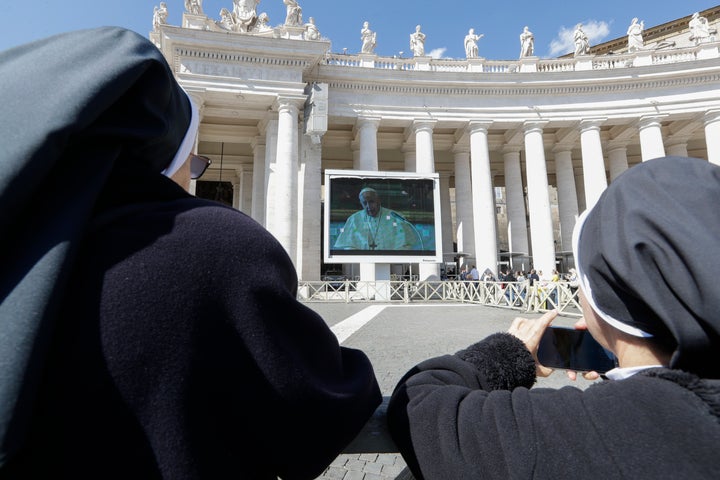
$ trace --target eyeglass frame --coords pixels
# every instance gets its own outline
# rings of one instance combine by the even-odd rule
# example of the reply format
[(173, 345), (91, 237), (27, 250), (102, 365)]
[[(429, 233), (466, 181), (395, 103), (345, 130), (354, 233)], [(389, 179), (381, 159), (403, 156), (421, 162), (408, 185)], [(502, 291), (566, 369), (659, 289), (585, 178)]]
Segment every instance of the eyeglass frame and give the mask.
[(206, 172), (207, 168), (211, 165), (212, 161), (210, 158), (201, 155), (191, 154), (190, 157), (190, 177), (192, 180), (196, 180), (200, 178)]

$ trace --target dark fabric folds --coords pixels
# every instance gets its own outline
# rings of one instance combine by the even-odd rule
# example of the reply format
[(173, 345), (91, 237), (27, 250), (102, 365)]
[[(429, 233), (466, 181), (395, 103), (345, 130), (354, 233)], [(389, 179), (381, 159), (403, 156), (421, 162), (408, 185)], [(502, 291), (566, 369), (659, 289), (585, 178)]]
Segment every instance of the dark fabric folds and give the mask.
[(645, 162), (630, 169), (614, 181), (603, 194), (597, 204), (587, 215), (578, 232), (576, 258), (581, 275), (587, 283), (594, 302), (600, 314), (651, 334), (655, 340), (674, 349), (670, 366), (708, 378), (720, 378), (720, 283), (717, 278), (720, 267), (718, 248), (720, 240), (720, 167), (699, 159), (676, 157), (666, 157)]
[(0, 53), (0, 103), (5, 107), (0, 121), (0, 207), (0, 320), (0, 466), (20, 447), (32, 405), (37, 381), (43, 366), (48, 339), (52, 332), (78, 243), (93, 211), (96, 199), (113, 169), (141, 172), (160, 172), (171, 162), (184, 138), (191, 120), (191, 106), (187, 96), (176, 82), (163, 56), (152, 43), (135, 33), (119, 28), (103, 28), (63, 34), (5, 51)]

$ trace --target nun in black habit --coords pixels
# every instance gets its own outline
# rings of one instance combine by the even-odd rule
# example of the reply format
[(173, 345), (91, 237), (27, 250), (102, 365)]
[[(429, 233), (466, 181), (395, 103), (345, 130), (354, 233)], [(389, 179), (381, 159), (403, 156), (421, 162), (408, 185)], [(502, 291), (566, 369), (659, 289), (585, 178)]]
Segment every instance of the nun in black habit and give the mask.
[(631, 168), (612, 183), (592, 209), (581, 216), (575, 230), (574, 252), (580, 281), (580, 299), (588, 329), (597, 340), (616, 355), (619, 367), (607, 373), (609, 380), (593, 384), (584, 391), (571, 386), (560, 389), (532, 388), (537, 375), (549, 373), (535, 361), (539, 339), (557, 313), (552, 311), (537, 320), (515, 319), (508, 332), (495, 334), (458, 353), (427, 360), (408, 372), (396, 387), (388, 408), (390, 431), (417, 479), (658, 479), (663, 478), (720, 479), (720, 343), (720, 167), (698, 159), (669, 157), (651, 160)]
[(370, 364), (363, 352), (340, 347), (323, 320), (296, 300), (297, 279), (291, 261), (277, 241), (259, 225), (236, 210), (189, 195), (168, 177), (185, 166), (197, 132), (197, 112), (156, 47), (136, 34), (116, 27), (63, 34), (0, 53), (0, 233), (0, 478), (188, 478), (314, 479), (355, 435), (382, 399)]

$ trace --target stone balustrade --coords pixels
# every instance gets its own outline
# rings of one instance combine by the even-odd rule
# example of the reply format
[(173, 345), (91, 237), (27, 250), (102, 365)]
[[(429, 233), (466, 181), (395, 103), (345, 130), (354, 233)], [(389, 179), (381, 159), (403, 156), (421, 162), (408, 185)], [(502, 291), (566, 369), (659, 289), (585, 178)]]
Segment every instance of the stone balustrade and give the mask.
[(720, 41), (691, 47), (653, 50), (646, 50), (614, 55), (586, 55), (570, 58), (544, 59), (536, 57), (529, 57), (517, 60), (487, 60), (482, 58), (462, 59), (437, 59), (426, 57), (399, 58), (364, 54), (360, 55), (328, 53), (324, 61), (325, 65), (401, 70), (426, 70), (436, 72), (470, 72), (493, 73), (512, 73), (516, 72), (541, 73), (569, 72), (587, 70), (605, 70), (637, 66), (679, 63), (720, 57)]

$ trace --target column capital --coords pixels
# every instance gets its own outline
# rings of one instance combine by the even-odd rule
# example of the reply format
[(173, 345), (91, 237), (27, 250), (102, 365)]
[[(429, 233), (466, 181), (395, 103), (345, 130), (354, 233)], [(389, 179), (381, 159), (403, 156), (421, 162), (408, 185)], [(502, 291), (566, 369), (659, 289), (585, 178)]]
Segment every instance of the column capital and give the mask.
[(493, 123), (493, 120), (473, 120), (469, 121), (466, 129), (468, 133), (472, 134), (478, 132), (482, 132), (487, 133), (488, 130)]
[(651, 127), (661, 127), (661, 123), (664, 118), (668, 117), (668, 114), (655, 114), (653, 115), (643, 116), (639, 119), (637, 123), (639, 130), (642, 130)]
[(518, 153), (518, 154), (523, 150), (523, 146), (519, 144), (513, 144), (509, 145), (504, 145), (501, 151), (503, 155), (510, 154)]
[(373, 116), (359, 115), (356, 119), (356, 123), (353, 129), (353, 136), (356, 141), (362, 131), (366, 129), (370, 128), (374, 135), (376, 134), (379, 128), (381, 119), (380, 117)]
[(613, 150), (622, 149), (626, 149), (631, 142), (629, 137), (623, 135), (618, 138), (612, 139), (607, 142), (607, 148), (608, 152)]
[(599, 131), (601, 127), (607, 120), (607, 118), (592, 118), (584, 119), (579, 122), (578, 128), (582, 134), (583, 133), (592, 130)]
[(451, 152), (454, 154), (469, 154), (470, 152), (470, 145), (465, 143), (457, 143), (452, 147)]
[(254, 152), (255, 148), (267, 146), (266, 145), (266, 137), (261, 135), (253, 138), (252, 138), (251, 142), (251, 146)]
[(668, 137), (664, 143), (669, 147), (669, 146), (678, 145), (686, 145), (690, 141), (692, 137), (688, 135), (684, 135), (682, 136), (676, 136)]
[(266, 135), (269, 129), (275, 128), (273, 127), (278, 125), (277, 124), (279, 116), (277, 111), (272, 109), (267, 111), (265, 116), (258, 124), (258, 129), (261, 135)]
[(205, 101), (203, 97), (200, 92), (189, 91), (187, 93), (190, 99), (196, 106), (200, 117), (202, 118), (205, 105)]
[(419, 132), (426, 132), (432, 134), (434, 127), (437, 123), (437, 120), (429, 119), (414, 119), (410, 125), (404, 130), (404, 142), (403, 147), (407, 146), (407, 148), (414, 147), (416, 146), (416, 137)]
[(543, 128), (550, 122), (546, 120), (528, 120), (523, 123), (522, 127), (523, 131), (526, 135), (533, 132), (538, 132), (536, 131), (542, 132)]
[(432, 132), (436, 124), (438, 123), (437, 120), (431, 119), (414, 119), (411, 124), (408, 128), (408, 134), (416, 133), (420, 131), (428, 131)]
[(556, 154), (559, 154), (567, 152), (572, 152), (573, 149), (575, 145), (573, 144), (567, 144), (559, 143), (561, 144), (557, 144), (552, 148), (552, 152)]
[(273, 109), (277, 110), (278, 112), (292, 110), (294, 109), (296, 113), (304, 104), (307, 98), (305, 95), (278, 95), (273, 105)]
[(623, 143), (621, 144), (617, 144), (609, 143), (607, 149), (608, 155), (612, 155), (612, 152), (619, 151), (627, 152), (627, 144)]
[(714, 109), (708, 111), (704, 114), (703, 118), (705, 125), (707, 125), (720, 121), (720, 109)]
[(415, 139), (411, 139), (414, 141), (409, 141), (403, 142), (400, 149), (401, 153), (405, 154), (406, 153), (415, 153), (416, 151), (416, 144), (414, 140)]
[(375, 127), (376, 129), (379, 127), (382, 117), (362, 115), (358, 115), (356, 122), (356, 128), (360, 129), (369, 126)]

